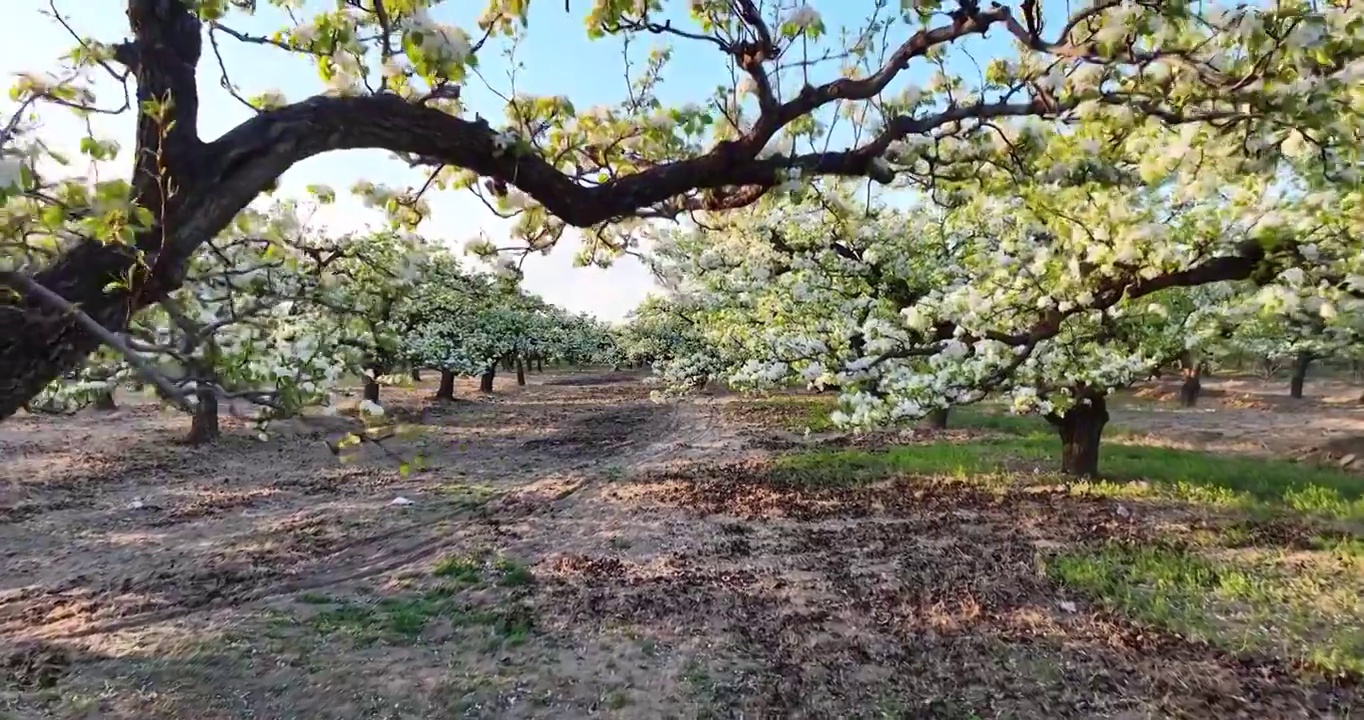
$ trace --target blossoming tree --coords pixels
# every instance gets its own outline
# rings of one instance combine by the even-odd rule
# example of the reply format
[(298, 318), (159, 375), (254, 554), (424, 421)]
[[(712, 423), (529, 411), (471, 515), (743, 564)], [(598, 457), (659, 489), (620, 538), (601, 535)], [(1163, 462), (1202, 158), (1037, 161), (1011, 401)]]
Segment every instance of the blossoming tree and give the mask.
[(1304, 397), (1304, 386), (1311, 366), (1317, 361), (1343, 358), (1358, 359), (1364, 332), (1364, 310), (1352, 295), (1345, 295), (1346, 302), (1332, 301), (1330, 289), (1306, 284), (1306, 273), (1297, 267), (1286, 270), (1276, 282), (1245, 297), (1239, 302), (1226, 304), (1217, 318), (1218, 326), (1224, 330), (1210, 346), (1213, 354), (1251, 356), (1272, 369), (1290, 366), (1289, 396), (1296, 399)]
[[(219, 401), (241, 399), (254, 406), (263, 433), (267, 420), (299, 413), (307, 405), (324, 404), (355, 361), (355, 348), (345, 342), (348, 317), (332, 314), (314, 301), (341, 282), (331, 271), (345, 251), (310, 233), (295, 203), (279, 203), (263, 211), (249, 210), (239, 215), (228, 230), (202, 246), (190, 263), (184, 284), (152, 308), (141, 312), (117, 339), (127, 355), (104, 350), (95, 356), (105, 361), (102, 366), (89, 365), (83, 372), (111, 379), (97, 385), (99, 393), (110, 391), (109, 382), (134, 376), (138, 367), (148, 368), (159, 396), (180, 404), (193, 416), (188, 441), (201, 444), (219, 437)], [(50, 402), (70, 404), (94, 399), (88, 382), (57, 382), (43, 392)]]
[[(398, 153), (426, 178), (414, 178), (413, 190), (369, 188), (365, 191), (417, 197), (427, 188), (476, 187), (518, 217), (518, 234), (533, 250), (551, 246), (566, 225), (593, 229), (589, 260), (629, 247), (630, 218), (728, 210), (750, 204), (772, 188), (807, 175), (867, 176), (887, 184), (898, 174), (925, 185), (971, 172), (990, 159), (957, 150), (954, 139), (1007, 117), (1065, 118), (1103, 114), (1134, 128), (1153, 118), (1166, 123), (1213, 120), (1252, 147), (1277, 152), (1286, 137), (1320, 152), (1324, 164), (1340, 166), (1335, 147), (1354, 128), (1339, 120), (1359, 99), (1362, 9), (1355, 3), (1294, 4), (1212, 11), (1190, 3), (1095, 2), (1050, 15), (1033, 1), (985, 6), (973, 0), (877, 5), (855, 26), (836, 28), (805, 2), (692, 2), (689, 19), (668, 3), (593, 2), (587, 13), (588, 38), (654, 37), (714, 55), (724, 79), (714, 95), (680, 107), (664, 107), (656, 90), (673, 50), (650, 55), (624, 100), (608, 107), (577, 109), (568, 97), (512, 98), (497, 125), (462, 105), (460, 89), (488, 43), (533, 32), (527, 2), (490, 1), (476, 23), (460, 28), (441, 21), (437, 0), (375, 0), (304, 14), (294, 4), (192, 0), (127, 0), (128, 39), (74, 37), (65, 65), (49, 75), (25, 75), (15, 90), (16, 119), (1, 130), (0, 188), (15, 213), (5, 254), (30, 253), (29, 244), (56, 245), (56, 252), (35, 265), (4, 272), (5, 312), (0, 313), (0, 418), (7, 417), (58, 376), (73, 369), (135, 315), (178, 289), (195, 252), (294, 164), (321, 152), (374, 147)], [(58, 162), (25, 119), (36, 113), (94, 108), (96, 75), (135, 85), (125, 177), (109, 181), (83, 177)], [(225, 59), (203, 57), (226, 43), (312, 59), (323, 81), (314, 97), (286, 99), (263, 88), (245, 89)], [(252, 108), (249, 117), (212, 141), (200, 137), (198, 72), (204, 62), (220, 66), (223, 87)], [(967, 39), (993, 30), (1013, 36), (1017, 49), (986, 62), (985, 73), (954, 74), (943, 59)], [(253, 12), (280, 26), (273, 36), (244, 33), (237, 22)], [(902, 80), (910, 66), (939, 70), (923, 88)], [(116, 163), (116, 148), (91, 138), (81, 147)], [(845, 58), (841, 71), (826, 71), (821, 58)], [(838, 130), (849, 116), (860, 126), (853, 134)], [(413, 203), (392, 203), (395, 213), (410, 214)]]
[[(834, 418), (845, 425), (873, 427), (1005, 392), (1018, 410), (1042, 413), (1057, 429), (1062, 441), (1062, 472), (1079, 475), (1097, 474), (1099, 441), (1108, 417), (1105, 401), (1114, 389), (1142, 379), (1194, 345), (1204, 316), (1247, 285), (1279, 286), (1284, 277), (1305, 273), (1338, 278), (1347, 298), (1361, 247), (1355, 219), (1340, 220), (1330, 208), (1357, 204), (1358, 183), (1321, 184), (1309, 194), (1290, 162), (1251, 155), (1203, 127), (1174, 131), (1151, 124), (1138, 131), (1096, 116), (1060, 133), (1033, 124), (1006, 125), (967, 140), (957, 153), (1007, 138), (1008, 158), (959, 181), (937, 183), (933, 189), (944, 210), (921, 205), (899, 221), (900, 232), (876, 231), (874, 219), (849, 232), (799, 220), (783, 229), (766, 219), (757, 228), (693, 242), (694, 263), (683, 270), (710, 288), (711, 338), (740, 334), (734, 355), (749, 358), (735, 379), (772, 383), (798, 378), (840, 387), (843, 407)], [(815, 236), (793, 255), (787, 235), (799, 236), (803, 228)], [(868, 284), (894, 289), (885, 279), (900, 281), (898, 297)], [(784, 284), (785, 290), (767, 296), (766, 289)], [(801, 299), (818, 299), (803, 309)]]

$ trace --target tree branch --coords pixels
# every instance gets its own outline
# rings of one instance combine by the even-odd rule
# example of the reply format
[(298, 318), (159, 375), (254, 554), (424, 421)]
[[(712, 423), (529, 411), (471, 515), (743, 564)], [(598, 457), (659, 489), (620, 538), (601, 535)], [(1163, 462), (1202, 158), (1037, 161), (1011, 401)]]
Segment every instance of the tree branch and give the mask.
[(187, 412), (194, 411), (191, 402), (179, 389), (142, 357), (135, 352), (116, 334), (107, 329), (85, 312), (57, 294), (22, 273), (2, 272), (0, 278), (6, 283), (19, 287), (53, 309), (71, 316), (87, 331), (96, 336), (105, 344), (121, 354), (141, 376), (162, 391), (167, 397)]

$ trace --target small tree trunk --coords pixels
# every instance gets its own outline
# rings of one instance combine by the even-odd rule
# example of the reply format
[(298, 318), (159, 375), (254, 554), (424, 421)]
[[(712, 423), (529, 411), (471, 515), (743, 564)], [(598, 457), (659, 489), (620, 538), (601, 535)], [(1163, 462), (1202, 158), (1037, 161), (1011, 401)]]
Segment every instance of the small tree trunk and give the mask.
[(442, 370), (440, 374), (440, 384), (434, 399), (441, 400), (454, 400), (454, 392), (455, 374), (450, 371)]
[(364, 382), (363, 391), (363, 399), (371, 402), (378, 403), (380, 395), (380, 386), (378, 382), (371, 378), (367, 377)]
[(1313, 356), (1309, 353), (1305, 352), (1300, 352), (1295, 359), (1292, 373), (1290, 381), (1290, 397), (1296, 399), (1300, 399), (1304, 397), (1303, 389), (1308, 370), (1313, 360)]
[(1183, 381), (1180, 390), (1180, 402), (1183, 407), (1195, 407), (1201, 390), (1201, 378), (1202, 366), (1190, 351), (1185, 351), (1181, 356), (1180, 362)]
[(218, 398), (216, 392), (210, 388), (199, 388), (195, 393), (197, 403), (192, 418), (191, 428), (187, 440), (191, 444), (197, 445), (213, 442), (220, 436), (218, 405)]
[(543, 373), (543, 358), (537, 357), (535, 361), (536, 368), (535, 372), (539, 373)]
[(939, 408), (933, 410), (923, 418), (922, 426), (931, 429), (940, 430), (944, 430), (948, 428), (949, 408)]
[(109, 411), (118, 410), (113, 391), (112, 389), (96, 395), (93, 406), (96, 410), (105, 411)]
[(410, 376), (412, 381), (417, 382), (421, 382), (422, 379), (420, 369), (416, 368), (412, 368), (410, 371)]
[(1096, 477), (1098, 473), (1100, 443), (1103, 430), (1109, 419), (1105, 397), (1091, 397), (1088, 404), (1075, 404), (1061, 416), (1052, 415), (1047, 418), (1058, 431), (1062, 444), (1061, 473), (1076, 477)]
[(492, 394), (496, 372), (496, 366), (495, 364), (487, 369), (482, 375), (480, 379), (480, 393)]
[(525, 362), (519, 357), (515, 359), (515, 364), (517, 376), (517, 382), (518, 386), (526, 386)]

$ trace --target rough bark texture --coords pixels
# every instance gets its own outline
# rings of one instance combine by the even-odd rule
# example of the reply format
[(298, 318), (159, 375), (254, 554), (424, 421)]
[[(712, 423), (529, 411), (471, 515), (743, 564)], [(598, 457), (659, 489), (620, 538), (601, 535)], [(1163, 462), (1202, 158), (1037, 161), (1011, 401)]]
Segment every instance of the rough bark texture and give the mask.
[(1304, 396), (1304, 386), (1308, 371), (1314, 358), (1310, 353), (1299, 353), (1295, 359), (1290, 380), (1290, 397), (1296, 399), (1302, 399)]
[(1062, 444), (1061, 473), (1076, 477), (1097, 477), (1099, 470), (1099, 453), (1102, 434), (1109, 417), (1104, 396), (1090, 398), (1089, 404), (1077, 404), (1061, 416), (1051, 415), (1048, 419), (1058, 431)]
[(196, 390), (197, 406), (191, 420), (191, 427), (187, 440), (191, 444), (203, 444), (212, 442), (218, 439), (220, 435), (219, 418), (219, 404), (216, 392), (210, 389)]
[(949, 409), (941, 408), (932, 411), (922, 419), (922, 426), (930, 429), (941, 430), (948, 429)]
[(480, 379), (480, 392), (490, 395), (493, 391), (496, 372), (496, 366), (495, 364), (487, 369)]
[(521, 358), (517, 358), (515, 364), (518, 386), (525, 386), (526, 382), (525, 363)]
[(117, 406), (113, 390), (99, 394), (94, 401), (93, 406), (96, 410), (105, 411), (112, 411), (117, 409)]
[(443, 370), (440, 374), (440, 383), (435, 398), (438, 400), (454, 400), (454, 394), (455, 376), (453, 372)]
[(1201, 390), (1201, 378), (1202, 366), (1192, 352), (1186, 351), (1180, 358), (1182, 383), (1180, 391), (1180, 402), (1183, 407), (1192, 407), (1196, 406)]
[[(874, 97), (910, 63), (940, 45), (989, 30), (1010, 18), (1008, 7), (983, 8), (913, 36), (891, 53), (882, 69), (856, 81), (844, 78), (805, 90), (781, 103), (767, 90), (761, 111), (746, 132), (690, 159), (661, 164), (593, 186), (584, 185), (536, 153), (500, 153), (495, 130), (482, 118), (470, 120), (387, 93), (349, 97), (319, 96), (256, 115), (208, 143), (198, 138), (196, 72), (201, 61), (203, 26), (187, 0), (125, 0), (132, 39), (114, 47), (114, 58), (135, 77), (139, 112), (130, 178), (133, 202), (152, 213), (152, 225), (135, 236), (131, 248), (95, 237), (70, 249), (33, 278), (110, 330), (123, 330), (132, 315), (182, 285), (189, 257), (292, 166), (317, 154), (352, 149), (383, 149), (515, 185), (568, 225), (590, 227), (671, 200), (679, 210), (727, 210), (752, 203), (778, 183), (792, 160), (758, 155), (790, 122), (843, 100)], [(0, 419), (9, 417), (59, 375), (73, 369), (99, 345), (99, 338), (73, 321), (68, 308), (56, 308), (23, 293), (0, 304)], [(876, 163), (891, 142), (963, 120), (1053, 114), (1073, 108), (1073, 101), (1037, 98), (1025, 101), (953, 105), (940, 112), (893, 117), (879, 136), (852, 150), (810, 153), (799, 158), (800, 167), (812, 175), (872, 176), (886, 184), (894, 179)], [(1103, 297), (1139, 297), (1166, 287), (1245, 278), (1260, 268), (1264, 250), (1254, 243), (1241, 255), (1216, 258), (1187, 270), (1104, 290)], [(1056, 334), (1062, 318), (1057, 314), (1026, 334), (1043, 338)], [(126, 290), (106, 291), (106, 285), (132, 275)]]
[(378, 382), (372, 379), (366, 378), (363, 387), (363, 399), (371, 402), (378, 403), (380, 395), (380, 386)]

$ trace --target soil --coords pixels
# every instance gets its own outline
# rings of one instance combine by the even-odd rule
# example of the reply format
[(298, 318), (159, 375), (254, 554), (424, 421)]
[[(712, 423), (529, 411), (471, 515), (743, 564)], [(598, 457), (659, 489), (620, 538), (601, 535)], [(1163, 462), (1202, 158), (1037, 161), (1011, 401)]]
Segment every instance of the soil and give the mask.
[[(205, 448), (181, 444), (187, 420), (135, 398), (121, 398), (121, 410), (58, 418), (18, 415), (0, 426), (0, 718), (527, 718), (630, 717), (952, 718), (1345, 717), (1364, 708), (1354, 684), (1306, 682), (1273, 658), (1225, 652), (1131, 622), (1062, 592), (1039, 569), (1039, 552), (1085, 539), (1146, 537), (1159, 512), (1133, 517), (1109, 500), (1027, 488), (988, 493), (953, 482), (903, 479), (849, 488), (813, 488), (793, 482), (774, 465), (776, 432), (726, 413), (731, 394), (655, 404), (636, 373), (567, 374), (530, 374), (527, 387), (500, 376), (493, 396), (480, 396), (476, 380), (459, 384), (456, 403), (433, 401), (434, 379), (418, 388), (385, 388), (382, 403), (408, 429), (344, 462), (324, 442), (345, 430), (345, 420), (282, 424), (261, 442), (244, 421), (225, 417), (223, 440)], [(1188, 411), (1139, 397), (1114, 413), (1114, 422), (1159, 442), (1231, 452), (1291, 454), (1364, 434), (1364, 413), (1347, 404), (1308, 400), (1258, 410), (1233, 406), (1240, 395), (1271, 398), (1274, 388), (1213, 382), (1202, 407)]]

